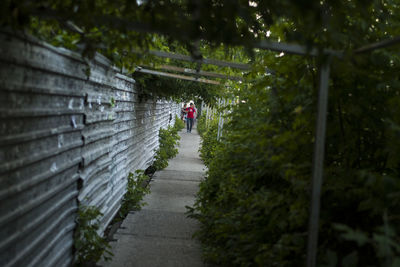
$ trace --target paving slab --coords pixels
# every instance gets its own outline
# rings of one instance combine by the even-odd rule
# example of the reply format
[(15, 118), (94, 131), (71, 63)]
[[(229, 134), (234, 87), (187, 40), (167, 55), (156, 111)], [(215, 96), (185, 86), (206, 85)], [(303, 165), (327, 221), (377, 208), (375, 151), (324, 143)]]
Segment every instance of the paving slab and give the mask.
[[(117, 233), (118, 234), (130, 234), (140, 236), (165, 238), (184, 239), (190, 240), (194, 229), (198, 228), (198, 221), (192, 219), (188, 219), (184, 213), (180, 212), (176, 212), (153, 210), (143, 210), (132, 216), (129, 216), (123, 223)], [(155, 228), (158, 232), (153, 232)]]
[(114, 235), (115, 241), (110, 243), (114, 256), (111, 262), (99, 262), (99, 265), (106, 267), (135, 266), (146, 267), (161, 266), (174, 267), (178, 266), (187, 267), (207, 266), (201, 260), (201, 246), (192, 236), (199, 226), (198, 222), (186, 216), (186, 206), (193, 206), (199, 183), (203, 179), (206, 169), (199, 157), (198, 151), (201, 139), (194, 128), (191, 133), (186, 133), (186, 130), (180, 132), (181, 137), (178, 155), (169, 161), (169, 165), (166, 169), (156, 172), (150, 183), (151, 193), (144, 198), (145, 205), (140, 212), (130, 212)]
[(175, 160), (171, 162), (169, 167), (168, 170), (183, 171), (193, 171), (200, 172), (200, 173), (204, 172), (205, 168), (200, 159), (191, 157), (186, 157), (188, 158), (179, 158), (179, 162)]
[[(184, 195), (185, 196), (190, 196), (195, 197), (198, 190), (199, 181), (172, 179), (169, 180), (165, 179), (159, 179), (155, 181), (153, 179), (150, 183), (150, 190), (156, 194), (162, 194), (171, 195), (171, 197)], [(151, 193), (150, 195), (145, 196), (144, 200), (152, 198)]]
[(163, 170), (156, 173), (155, 176), (156, 179), (173, 181), (174, 180), (191, 181), (195, 181), (199, 182), (204, 179), (204, 172), (194, 171), (179, 171), (179, 173), (177, 176), (176, 170)]
[(153, 237), (139, 237), (132, 235), (117, 235), (118, 242), (112, 245), (112, 249), (115, 254), (113, 260), (110, 264), (104, 266), (136, 267), (157, 266), (164, 267), (201, 267), (205, 266), (202, 261), (199, 252), (201, 248), (200, 246), (191, 240), (184, 239), (162, 238), (157, 236)]

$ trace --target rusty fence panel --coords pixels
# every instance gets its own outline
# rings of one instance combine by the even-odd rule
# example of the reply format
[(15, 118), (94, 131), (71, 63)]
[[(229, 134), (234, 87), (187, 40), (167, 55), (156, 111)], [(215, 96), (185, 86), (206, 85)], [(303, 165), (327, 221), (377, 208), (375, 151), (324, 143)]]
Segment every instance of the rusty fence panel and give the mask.
[[(97, 206), (104, 215), (101, 230), (105, 228), (117, 211), (125, 189), (128, 173), (137, 169), (145, 169), (152, 163), (154, 151), (158, 146), (158, 129), (174, 122), (174, 116), (180, 112), (179, 104), (162, 101), (139, 102), (134, 80), (118, 73), (117, 69), (110, 67), (110, 62), (99, 54), (90, 65), (90, 76), (88, 77), (88, 66), (79, 54), (60, 48), (56, 48), (27, 36), (21, 37), (1, 31), (0, 39), (0, 266), (69, 266), (73, 260), (73, 233), (78, 204)], [(169, 122), (169, 113), (173, 113), (173, 121)]]

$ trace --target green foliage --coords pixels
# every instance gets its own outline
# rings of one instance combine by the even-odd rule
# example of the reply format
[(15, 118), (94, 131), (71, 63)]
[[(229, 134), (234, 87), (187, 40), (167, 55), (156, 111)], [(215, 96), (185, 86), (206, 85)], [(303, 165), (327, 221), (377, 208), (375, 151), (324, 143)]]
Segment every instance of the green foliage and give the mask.
[(175, 133), (176, 131), (176, 133), (185, 128), (185, 123), (177, 116), (175, 116), (174, 131)]
[[(64, 42), (63, 30), (77, 35), (76, 29), (70, 25), (71, 20), (84, 31), (76, 39), (89, 50), (102, 50), (128, 68), (135, 57), (126, 52), (136, 46), (150, 48), (155, 46), (162, 50), (180, 51), (174, 48), (176, 39), (196, 59), (200, 57), (193, 42), (199, 39), (204, 40), (202, 46), (209, 48), (218, 48), (222, 43), (226, 45), (244, 45), (248, 51), (256, 41), (264, 39), (295, 41), (300, 43), (322, 45), (342, 49), (353, 49), (366, 41), (374, 41), (376, 32), (388, 37), (399, 35), (398, 15), (400, 7), (396, 1), (380, 1), (376, 0), (356, 1), (327, 0), (320, 1), (274, 0), (269, 1), (257, 0), (252, 1), (226, 0), (201, 1), (195, 2), (186, 0), (182, 1), (169, 0), (161, 1), (132, 1), (128, 3), (124, 0), (91, 0), (83, 1), (39, 0), (35, 1), (25, 0), (3, 0), (0, 6), (0, 26), (29, 27), (32, 19), (45, 22), (56, 29), (44, 31)], [(161, 45), (154, 42), (154, 34), (142, 33), (148, 31), (162, 35)], [(240, 59), (240, 55), (232, 54)], [(269, 29), (272, 33), (268, 34)]]
[(202, 159), (206, 166), (209, 166), (214, 159), (217, 148), (220, 143), (217, 139), (218, 123), (218, 119), (213, 119), (208, 122), (206, 127), (206, 117), (202, 115), (198, 121), (198, 125), (197, 127), (198, 131), (202, 138), (201, 146), (200, 151), (200, 155)]
[(111, 97), (110, 101), (110, 105), (113, 109), (115, 106), (115, 102), (116, 104), (114, 97)]
[[(235, 106), (224, 128), (224, 135), (209, 163), (207, 178), (201, 183), (195, 206), (190, 213), (201, 222), (201, 228), (197, 235), (203, 244), (205, 258), (220, 266), (304, 266), (306, 252), (310, 199), (312, 159), (314, 142), (318, 76), (317, 72), (318, 62), (311, 59), (285, 55), (278, 60), (271, 53), (265, 53), (264, 60), (269, 60), (271, 69), (276, 70), (276, 74), (255, 79), (250, 90), (239, 90), (240, 104)], [(331, 77), (324, 180), (321, 203), (318, 255), (318, 266), (396, 266), (399, 256), (400, 181), (399, 174), (400, 165), (399, 112), (399, 82), (400, 59), (396, 53), (387, 51), (376, 51), (370, 56), (360, 56), (352, 61), (333, 61)]]
[(207, 120), (206, 115), (202, 115), (198, 117), (197, 118), (197, 130), (200, 136), (202, 137), (206, 131), (207, 130), (207, 126), (206, 121)]
[[(149, 14), (145, 15), (149, 7), (139, 6), (134, 2), (128, 4), (123, 1), (116, 5), (117, 2), (92, 0), (85, 3), (80, 3), (72, 1), (53, 1), (41, 0), (32, 2), (24, 1), (4, 0), (1, 5), (0, 27), (9, 26), (19, 29), (23, 29), (53, 45), (80, 52), (86, 61), (94, 58), (96, 52), (103, 54), (122, 71), (134, 77), (137, 81), (140, 99), (172, 99), (179, 102), (197, 98), (201, 98), (205, 101), (211, 103), (215, 100), (216, 96), (223, 87), (190, 81), (161, 77), (135, 72), (137, 66), (142, 65), (152, 68), (171, 63), (169, 59), (160, 59), (145, 53), (138, 54), (130, 52), (149, 49), (165, 50), (190, 55), (192, 44), (174, 42), (171, 38), (153, 34), (139, 33), (129, 30), (129, 25), (122, 21), (126, 19), (130, 20), (135, 17), (147, 20)], [(184, 63), (175, 60), (175, 65), (194, 69), (198, 66), (194, 63)], [(91, 71), (89, 67), (83, 71), (89, 77)], [(204, 66), (202, 70), (207, 70), (208, 66)], [(98, 16), (99, 20), (93, 18)], [(177, 3), (172, 5), (177, 7)]]
[[(251, 57), (254, 70), (258, 69), (260, 75), (264, 75), (266, 66), (270, 67), (271, 58), (265, 58), (264, 53), (253, 49), (254, 44), (265, 40), (293, 42), (308, 46), (331, 48), (345, 51), (348, 56), (353, 56), (352, 51), (357, 48), (369, 43), (392, 38), (400, 34), (399, 20), (400, 6), (396, 1), (382, 1), (378, 0), (352, 1), (331, 0), (321, 1), (276, 0), (268, 1), (259, 0), (249, 1), (227, 0), (203, 1), (153, 1), (97, 0), (78, 1), (44, 0), (2, 0), (0, 6), (0, 27), (24, 29), (54, 45), (80, 51), (86, 58), (92, 58), (97, 51), (106, 56), (118, 67), (133, 73), (139, 64), (156, 69), (162, 65), (169, 64), (196, 69), (215, 71), (221, 71), (226, 74), (235, 74), (233, 70), (197, 63), (202, 57), (233, 61), (249, 62)], [(138, 80), (142, 98), (152, 98), (193, 99), (192, 95), (200, 98), (210, 103), (223, 91), (222, 87), (208, 86), (193, 82), (178, 81), (168, 78), (161, 78), (138, 73), (133, 74)], [(185, 62), (169, 59), (160, 59), (145, 53), (132, 53), (132, 50), (146, 51), (152, 49), (193, 56), (193, 62)], [(236, 75), (247, 75), (236, 70)], [(377, 56), (375, 60), (379, 62), (381, 58)]]
[(145, 175), (143, 170), (136, 170), (134, 174), (133, 173), (129, 173), (127, 180), (126, 192), (122, 198), (121, 207), (119, 211), (119, 215), (120, 219), (124, 219), (130, 211), (135, 210), (140, 210), (144, 203), (141, 202), (144, 196), (150, 193), (150, 189), (146, 184), (149, 179), (148, 175)]
[[(305, 162), (311, 154), (311, 140), (304, 138), (298, 140), (299, 135), (310, 130), (304, 127), (300, 133), (292, 134), (291, 127), (286, 126), (294, 116), (292, 112), (304, 98), (297, 98), (293, 104), (290, 97), (285, 102), (278, 104), (273, 92), (260, 85), (252, 88), (241, 95), (241, 99), (245, 102), (235, 107), (228, 123), (224, 125), (224, 138), (211, 158), (207, 180), (201, 183), (197, 202), (195, 207), (198, 213), (194, 216), (199, 219), (202, 225), (199, 237), (204, 244), (204, 253), (206, 258), (221, 266), (249, 266), (256, 265), (301, 266), (304, 261), (302, 255), (305, 249), (307, 213), (308, 208), (307, 197), (304, 191), (304, 180), (308, 179), (307, 174), (310, 164)], [(302, 91), (306, 94), (311, 88), (287, 88), (280, 92), (289, 96)], [(301, 150), (302, 157), (298, 157)], [(214, 129), (214, 141), (216, 136)]]
[(74, 235), (74, 245), (76, 252), (76, 260), (75, 264), (78, 266), (87, 266), (91, 264), (94, 264), (99, 261), (102, 256), (105, 261), (109, 261), (113, 255), (110, 250), (111, 248), (105, 239), (98, 234), (99, 227), (100, 223), (99, 219), (103, 214), (95, 207), (91, 206), (87, 207), (83, 206), (80, 206), (78, 212), (78, 216), (76, 220), (77, 224)]
[(197, 82), (157, 76), (139, 73), (135, 73), (133, 76), (137, 83), (138, 92), (141, 100), (157, 98), (161, 98), (174, 100), (177, 102), (187, 102), (188, 100), (200, 98), (207, 103), (213, 104), (222, 90), (221, 86), (206, 84)]
[[(343, 258), (341, 264), (349, 267), (357, 265), (360, 257), (359, 251), (366, 249), (373, 252), (379, 260), (380, 266), (394, 266), (392, 267), (400, 266), (400, 247), (398, 234), (393, 226), (388, 223), (387, 213), (384, 211), (383, 225), (377, 227), (370, 233), (362, 231), (357, 229), (353, 229), (346, 225), (340, 224), (335, 224), (333, 225), (335, 229), (341, 232), (341, 238), (347, 242), (349, 246), (356, 243), (355, 249)], [(330, 251), (328, 252), (334, 260), (334, 263), (338, 261), (337, 253)], [(331, 262), (327, 261), (327, 266), (332, 266)]]
[(157, 170), (165, 169), (168, 165), (168, 160), (174, 157), (178, 154), (178, 149), (175, 147), (179, 145), (180, 135), (179, 137), (178, 131), (184, 127), (181, 122), (180, 119), (176, 118), (174, 126), (170, 126), (166, 129), (160, 128), (159, 133), (159, 147), (156, 151), (155, 160), (153, 163), (153, 167)]

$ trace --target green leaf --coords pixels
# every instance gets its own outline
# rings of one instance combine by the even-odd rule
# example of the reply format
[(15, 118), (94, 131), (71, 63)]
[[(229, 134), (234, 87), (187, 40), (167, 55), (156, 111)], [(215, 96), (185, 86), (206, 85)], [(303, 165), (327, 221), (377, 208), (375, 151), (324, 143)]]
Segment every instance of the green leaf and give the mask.
[(357, 251), (353, 251), (353, 252), (345, 256), (342, 260), (342, 266), (345, 267), (351, 267), (358, 266), (358, 255)]

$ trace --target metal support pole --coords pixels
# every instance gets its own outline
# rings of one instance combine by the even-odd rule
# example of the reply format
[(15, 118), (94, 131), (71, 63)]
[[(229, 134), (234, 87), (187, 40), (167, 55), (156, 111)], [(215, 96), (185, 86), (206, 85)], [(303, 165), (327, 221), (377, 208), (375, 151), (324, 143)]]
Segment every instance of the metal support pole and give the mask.
[(309, 223), (308, 245), (307, 252), (307, 267), (315, 267), (316, 263), (319, 225), (320, 199), (323, 177), (323, 171), (326, 129), (328, 100), (328, 93), (330, 69), (330, 61), (328, 57), (322, 64), (320, 68), (320, 74), (317, 117), (316, 126), (316, 138), (315, 142), (313, 163), (312, 182), (312, 190), (311, 209)]
[(225, 111), (226, 103), (226, 99), (224, 99), (222, 103), (222, 107), (224, 108), (222, 112), (220, 112), (220, 128), (219, 139), (221, 139), (223, 133), (224, 119)]
[(220, 110), (221, 104), (222, 102), (220, 98), (218, 100), (218, 125), (217, 136), (217, 140), (221, 139), (220, 138), (221, 124), (221, 115)]
[(209, 106), (207, 106), (206, 115), (206, 129), (208, 129), (209, 117)]

